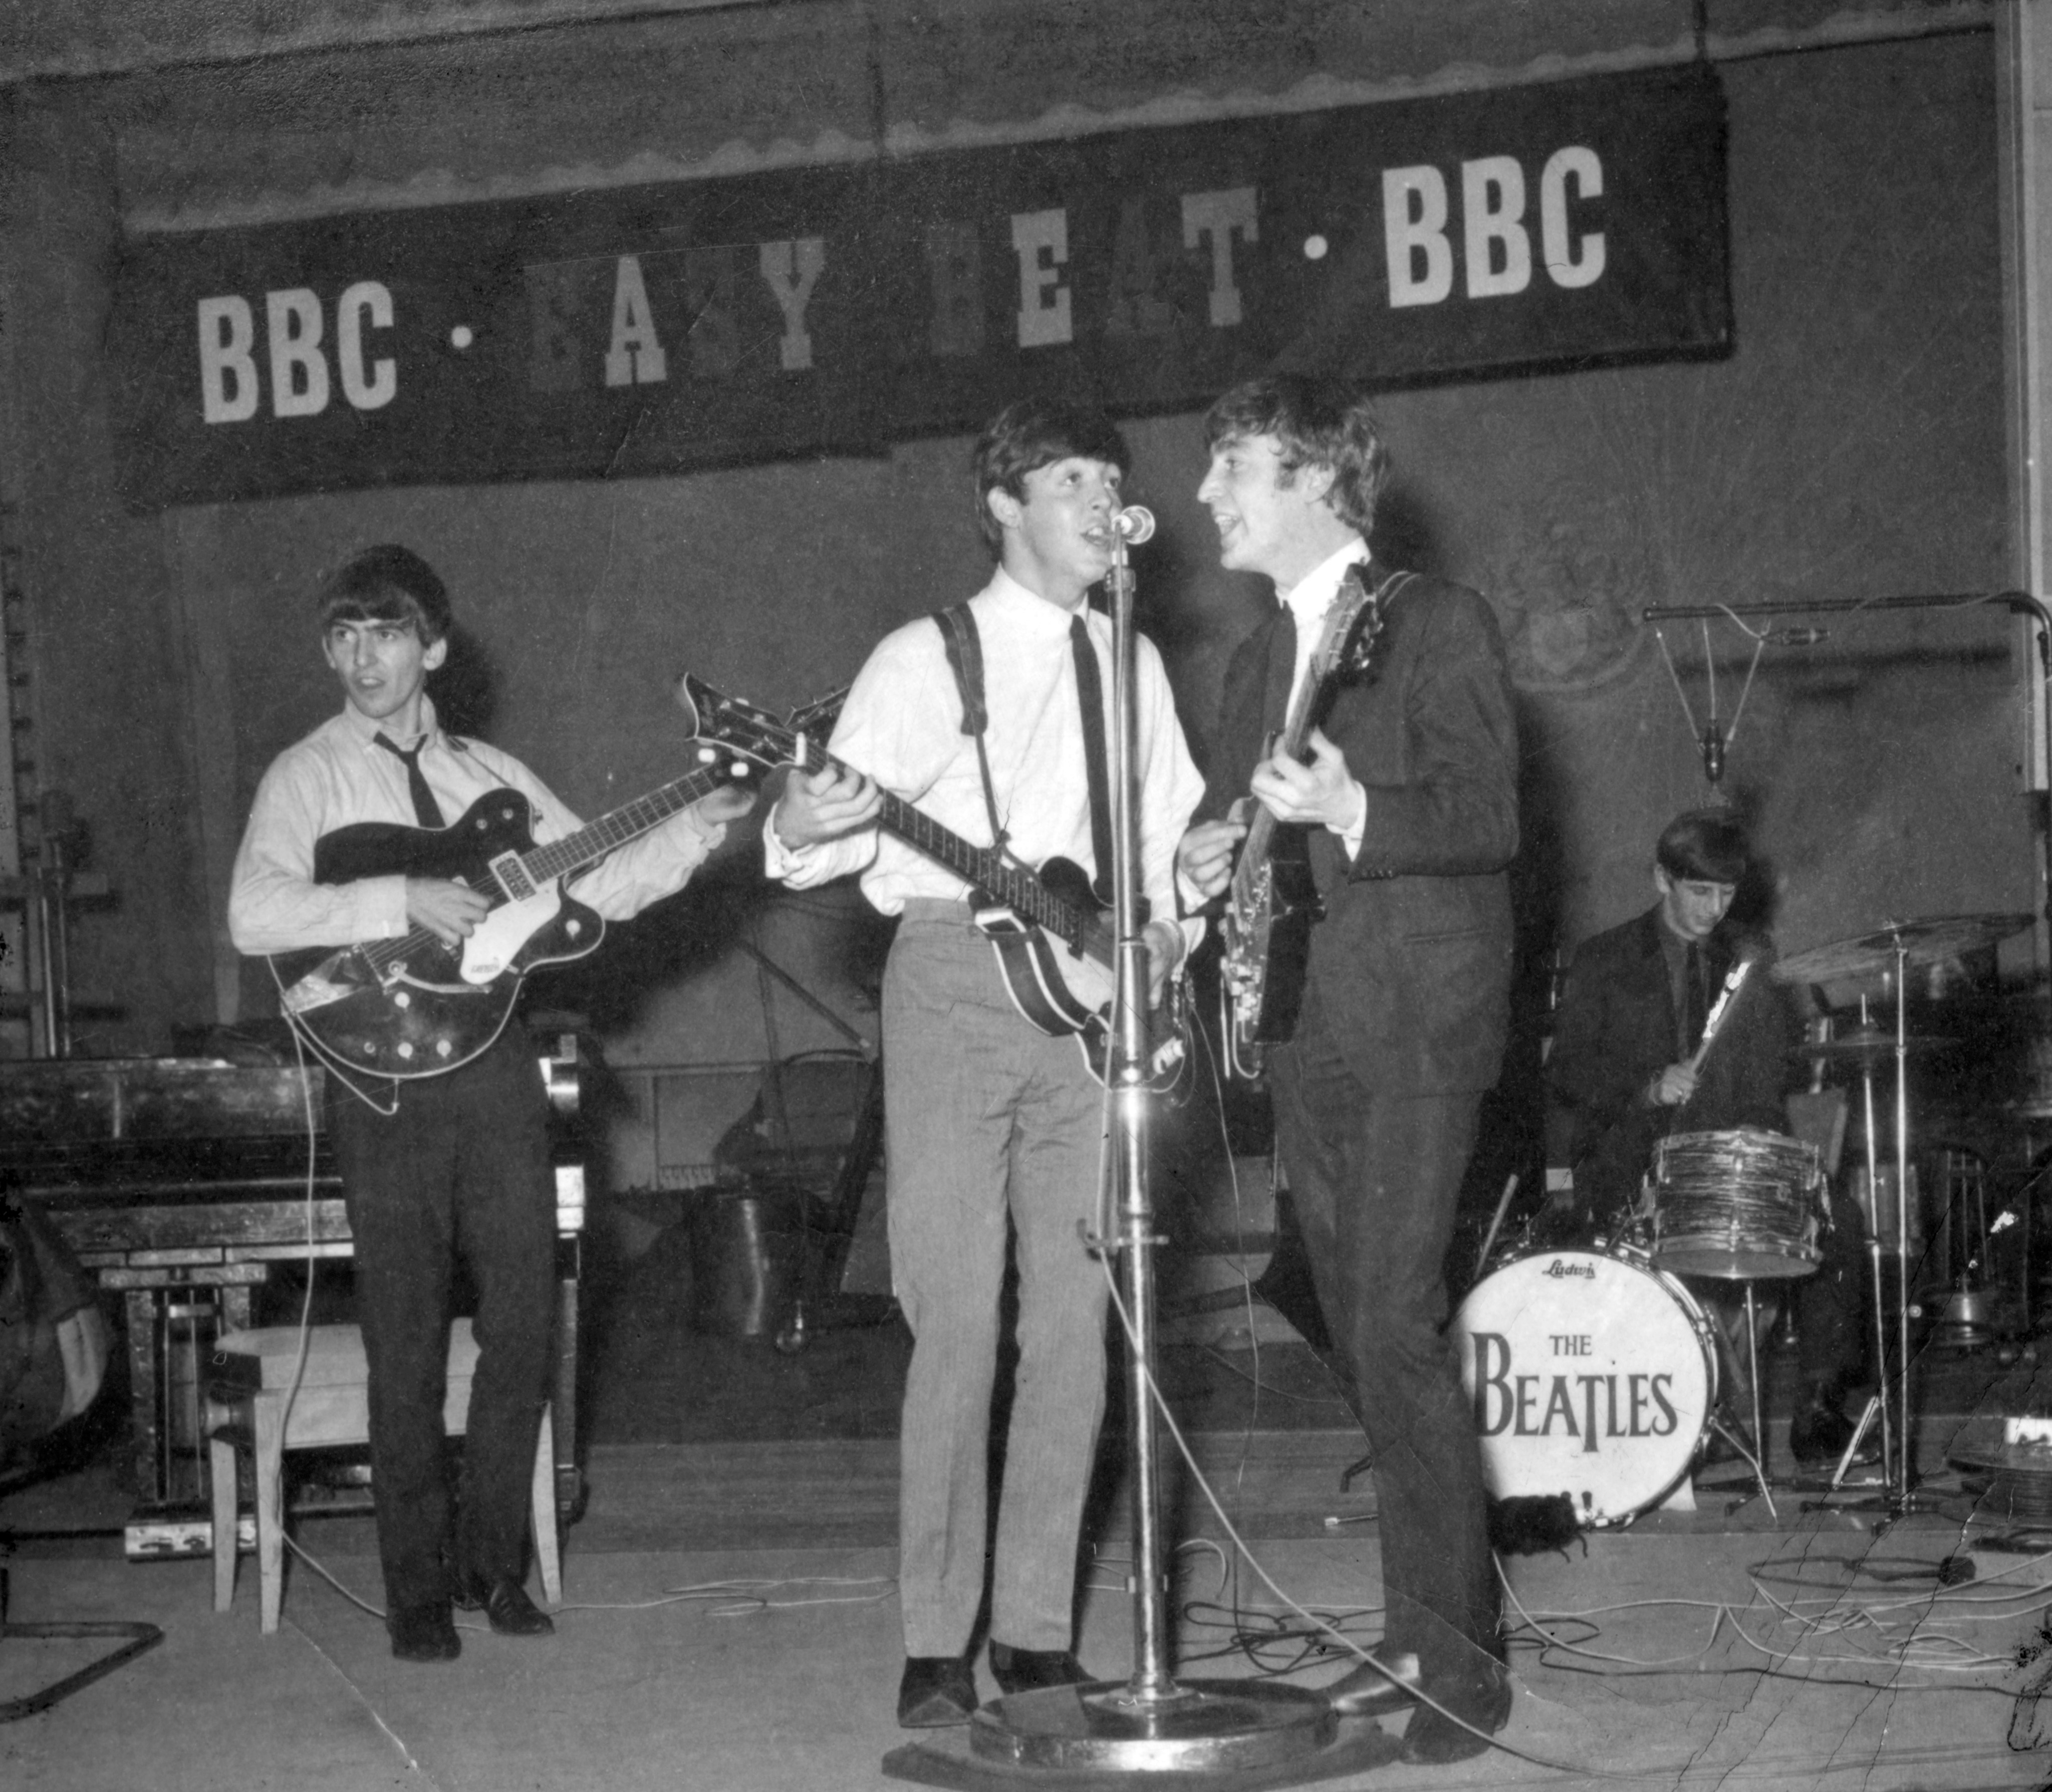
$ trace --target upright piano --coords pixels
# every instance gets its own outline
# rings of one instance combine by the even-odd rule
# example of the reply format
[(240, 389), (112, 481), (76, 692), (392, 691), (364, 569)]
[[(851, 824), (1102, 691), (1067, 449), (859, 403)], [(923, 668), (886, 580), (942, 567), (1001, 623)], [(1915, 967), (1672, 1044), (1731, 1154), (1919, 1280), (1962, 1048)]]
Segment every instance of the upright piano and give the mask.
[[(132, 1482), (139, 1501), (126, 1528), (127, 1553), (134, 1559), (206, 1554), (212, 1547), (200, 1406), (205, 1356), (219, 1331), (249, 1324), (253, 1293), (280, 1263), (349, 1258), (353, 1251), (348, 1221), (323, 1130), (324, 1072), (318, 1066), (245, 1065), (213, 1058), (23, 1060), (0, 1063), (0, 1171), (49, 1215), (104, 1289), (119, 1294), (125, 1309)], [(578, 1035), (549, 1035), (538, 1066), (551, 1101), (558, 1215), (558, 1352), (554, 1389), (558, 1507), (573, 1511), (582, 1493), (575, 1455), (578, 1286), (586, 1199)]]

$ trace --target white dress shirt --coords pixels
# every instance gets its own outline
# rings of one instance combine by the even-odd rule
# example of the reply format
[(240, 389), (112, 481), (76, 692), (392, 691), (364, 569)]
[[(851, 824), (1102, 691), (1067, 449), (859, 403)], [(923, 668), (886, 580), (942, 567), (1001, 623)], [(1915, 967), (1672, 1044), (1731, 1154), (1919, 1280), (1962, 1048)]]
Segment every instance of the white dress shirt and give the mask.
[[(238, 951), (259, 955), (408, 936), (404, 875), (373, 876), (339, 885), (313, 881), (315, 844), (324, 835), (359, 822), (417, 825), (405, 762), (374, 742), (380, 726), (352, 708), (347, 708), (276, 757), (260, 784), (233, 868), (229, 911), (230, 935)], [(532, 804), (535, 843), (546, 844), (578, 830), (579, 818), (515, 758), (481, 741), (452, 737), (440, 730), (431, 701), (423, 698), (421, 770), (449, 825), (487, 792), (510, 786)], [(638, 839), (617, 849), (574, 883), (577, 898), (609, 919), (623, 919), (678, 888), (725, 834), (724, 826), (707, 826), (689, 806)]]
[[(1295, 626), (1295, 659), (1289, 703), (1293, 707), (1305, 683), (1325, 616), (1337, 596), (1347, 567), (1360, 563), (1365, 572), (1371, 556), (1365, 542), (1357, 534), (1313, 569), (1287, 592), (1278, 592), (1279, 601), (1290, 611)], [(1365, 832), (1365, 792), (1361, 808), (1362, 818), (1350, 829), (1330, 828), (1341, 838), (1350, 858), (1357, 856)]]
[[(989, 723), (984, 740), (1008, 851), (1031, 867), (1058, 855), (1095, 874), (1087, 779), (1070, 629), (1071, 612), (1024, 588), (1001, 569), (970, 603), (982, 651)], [(829, 744), (833, 755), (972, 843), (989, 847), (993, 837), (974, 738), (961, 733), (962, 706), (939, 624), (926, 616), (895, 630), (875, 648), (852, 688)], [(1175, 918), (1174, 851), (1204, 788), (1184, 740), (1158, 651), (1143, 636), (1136, 640), (1135, 667), (1142, 886), (1156, 918)], [(787, 847), (777, 835), (773, 819), (763, 828), (768, 873), (801, 889), (858, 871), (864, 895), (881, 914), (897, 914), (913, 896), (958, 901), (968, 893), (964, 881), (897, 837), (874, 828), (799, 848)], [(1110, 624), (1102, 614), (1084, 611), (1107, 703), (1111, 684)], [(1202, 923), (1185, 924), (1193, 944)]]

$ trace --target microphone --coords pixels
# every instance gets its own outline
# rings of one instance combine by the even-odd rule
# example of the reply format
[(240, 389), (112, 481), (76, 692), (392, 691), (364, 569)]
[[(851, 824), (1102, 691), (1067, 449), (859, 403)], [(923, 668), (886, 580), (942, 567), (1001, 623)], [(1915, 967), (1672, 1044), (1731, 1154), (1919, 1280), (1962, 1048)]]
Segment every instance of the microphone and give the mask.
[(1129, 544), (1138, 545), (1149, 541), (1156, 531), (1156, 520), (1152, 512), (1145, 507), (1135, 505), (1121, 510), (1110, 518), (1110, 526), (1113, 531)]

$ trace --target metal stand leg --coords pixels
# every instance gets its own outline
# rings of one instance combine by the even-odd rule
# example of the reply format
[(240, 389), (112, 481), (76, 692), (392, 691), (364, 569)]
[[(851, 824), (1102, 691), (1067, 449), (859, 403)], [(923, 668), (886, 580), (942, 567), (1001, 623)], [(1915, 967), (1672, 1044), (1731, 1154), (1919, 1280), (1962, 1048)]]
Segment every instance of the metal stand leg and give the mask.
[(1758, 1332), (1754, 1283), (1749, 1280), (1745, 1285), (1745, 1306), (1752, 1432), (1756, 1451), (1755, 1469), (1764, 1495), (1767, 1495), (1768, 1446), (1764, 1422), (1758, 1347)]

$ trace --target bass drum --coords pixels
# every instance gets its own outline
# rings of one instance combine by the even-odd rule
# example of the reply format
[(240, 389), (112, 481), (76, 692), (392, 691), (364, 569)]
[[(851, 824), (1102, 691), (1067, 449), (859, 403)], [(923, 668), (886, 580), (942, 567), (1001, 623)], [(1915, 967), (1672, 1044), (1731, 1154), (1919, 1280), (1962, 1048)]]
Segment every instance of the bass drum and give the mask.
[(1719, 1374), (1712, 1331), (1701, 1307), (1681, 1283), (1631, 1251), (1541, 1251), (1505, 1265), (1472, 1288), (1452, 1321), (1490, 1491), (1499, 1498), (1565, 1495), (1583, 1527), (1621, 1524), (1659, 1502), (1682, 1480), (1707, 1433), (1716, 1406)]

